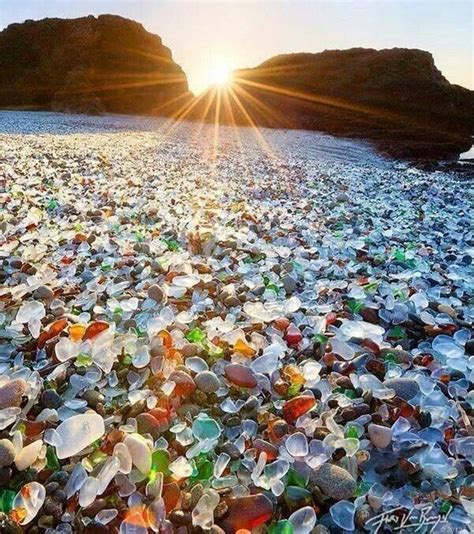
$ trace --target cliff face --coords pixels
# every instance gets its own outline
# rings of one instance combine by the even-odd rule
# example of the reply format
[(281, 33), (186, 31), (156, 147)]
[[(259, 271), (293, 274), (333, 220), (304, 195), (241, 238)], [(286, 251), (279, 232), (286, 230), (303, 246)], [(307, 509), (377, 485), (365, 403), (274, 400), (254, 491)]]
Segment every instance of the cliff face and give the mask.
[[(312, 129), (326, 131), (333, 134), (371, 139), (383, 150), (395, 156), (440, 158), (451, 157), (467, 149), (471, 143), (470, 135), (474, 133), (474, 92), (449, 83), (436, 67), (431, 54), (420, 50), (403, 49), (377, 50), (356, 48), (348, 50), (336, 50), (313, 54), (306, 53), (281, 55), (270, 59), (255, 68), (238, 70), (234, 74), (233, 93), (219, 115), (222, 123), (249, 123), (248, 118), (236, 101), (237, 96), (255, 124), (262, 126)], [(204, 109), (212, 98), (210, 91), (198, 107)], [(210, 104), (207, 121), (215, 118), (215, 104)]]
[(47, 19), (10, 25), (0, 33), (0, 106), (5, 108), (44, 109), (79, 112), (105, 112), (151, 114), (169, 114), (192, 97), (188, 90), (186, 77), (180, 66), (173, 62), (170, 50), (163, 45), (160, 37), (146, 31), (141, 24), (118, 16), (102, 15), (97, 18), (92, 16), (75, 19)]

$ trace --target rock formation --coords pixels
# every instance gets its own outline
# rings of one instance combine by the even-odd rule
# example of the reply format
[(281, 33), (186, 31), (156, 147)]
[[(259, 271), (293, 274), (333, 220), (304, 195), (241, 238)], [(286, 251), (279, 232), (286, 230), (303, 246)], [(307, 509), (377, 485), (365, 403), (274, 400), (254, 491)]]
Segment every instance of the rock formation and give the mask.
[(91, 113), (103, 112), (176, 116), (187, 119), (240, 125), (321, 130), (336, 135), (369, 139), (382, 151), (398, 157), (443, 159), (454, 157), (471, 146), (474, 132), (474, 92), (450, 83), (436, 67), (432, 55), (422, 50), (394, 48), (380, 51), (360, 48), (309, 53), (287, 54), (274, 57), (253, 68), (235, 71), (230, 88), (211, 88), (204, 94), (194, 98), (189, 91), (185, 74), (173, 60), (170, 50), (162, 44), (161, 38), (146, 31), (139, 23), (114, 15), (73, 19), (47, 19), (10, 25), (0, 33), (0, 108), (52, 110)]
[(474, 130), (474, 92), (448, 82), (435, 65), (430, 53), (419, 50), (398, 48), (385, 50), (355, 48), (347, 50), (333, 50), (315, 54), (305, 53), (276, 56), (254, 68), (235, 71), (230, 94), (221, 95), (221, 108), (217, 114), (215, 92), (211, 89), (204, 95), (194, 111), (196, 117), (205, 115), (205, 121), (214, 121), (217, 115), (221, 123), (254, 124), (259, 126), (310, 129), (325, 131), (337, 135), (370, 139), (381, 149), (393, 155), (412, 158), (421, 157), (440, 158), (451, 157), (469, 148)]
[(171, 114), (193, 96), (188, 90), (186, 77), (180, 66), (173, 61), (170, 50), (163, 45), (160, 37), (146, 31), (139, 23), (115, 15), (102, 15), (98, 17), (91, 16), (75, 19), (48, 19), (12, 24), (0, 33), (0, 108), (38, 109), (77, 112), (106, 112), (140, 114)]

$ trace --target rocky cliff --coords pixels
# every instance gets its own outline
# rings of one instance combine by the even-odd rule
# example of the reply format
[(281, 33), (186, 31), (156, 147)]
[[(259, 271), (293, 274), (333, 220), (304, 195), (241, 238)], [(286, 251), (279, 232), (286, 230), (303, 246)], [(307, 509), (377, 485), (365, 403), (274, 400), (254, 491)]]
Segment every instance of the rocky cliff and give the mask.
[(193, 96), (189, 93), (186, 77), (180, 66), (173, 61), (170, 50), (163, 45), (160, 37), (146, 31), (141, 24), (118, 16), (102, 15), (97, 18), (92, 16), (75, 19), (47, 19), (10, 25), (0, 33), (0, 108), (41, 109), (80, 112), (104, 112), (148, 114), (170, 114)]
[[(221, 123), (249, 124), (250, 120), (259, 126), (315, 129), (338, 135), (371, 139), (383, 150), (393, 155), (412, 158), (439, 158), (452, 157), (469, 148), (474, 130), (474, 92), (449, 83), (436, 67), (432, 56), (428, 52), (410, 49), (379, 50), (355, 48), (347, 50), (333, 50), (315, 54), (306, 53), (281, 55), (270, 59), (255, 68), (235, 71), (231, 94), (221, 99), (224, 103), (218, 115)], [(213, 94), (210, 90), (196, 107), (195, 115), (202, 114), (207, 109), (206, 120), (215, 120), (217, 99), (213, 99)]]
[(421, 50), (403, 49), (376, 50), (359, 48), (275, 56), (255, 68), (236, 70), (231, 87), (222, 89), (218, 98), (214, 88), (194, 99), (189, 91), (185, 75), (159, 37), (146, 31), (141, 24), (118, 16), (102, 15), (73, 19), (47, 19), (10, 25), (0, 33), (0, 108), (42, 109), (75, 112), (104, 112), (161, 115), (179, 115), (180, 109), (187, 109), (182, 118), (232, 124), (321, 130), (337, 135), (370, 139), (383, 151), (399, 157), (440, 159), (453, 157), (469, 148), (474, 132), (474, 92), (449, 83), (435, 65), (432, 55)]

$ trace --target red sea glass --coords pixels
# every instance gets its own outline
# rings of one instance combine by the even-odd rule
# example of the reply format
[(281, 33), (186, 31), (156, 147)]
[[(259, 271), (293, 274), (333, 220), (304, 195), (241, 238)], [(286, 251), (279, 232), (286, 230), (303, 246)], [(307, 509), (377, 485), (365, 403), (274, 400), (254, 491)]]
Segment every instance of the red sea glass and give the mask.
[(84, 334), (83, 339), (86, 340), (91, 339), (95, 337), (102, 332), (109, 328), (109, 324), (105, 322), (101, 321), (95, 321), (88, 326)]
[(233, 534), (242, 529), (246, 529), (252, 531), (260, 525), (266, 522), (272, 517), (273, 511), (273, 506), (270, 500), (263, 493), (246, 497), (230, 499), (226, 499), (226, 503), (228, 507), (228, 513), (221, 526), (227, 534)]
[(283, 407), (283, 416), (287, 422), (294, 422), (297, 418), (306, 413), (314, 407), (316, 403), (316, 401), (313, 397), (300, 395), (286, 402)]
[(252, 369), (243, 365), (239, 364), (228, 364), (225, 369), (225, 375), (229, 381), (236, 385), (240, 387), (247, 388), (254, 388), (257, 384), (257, 379)]

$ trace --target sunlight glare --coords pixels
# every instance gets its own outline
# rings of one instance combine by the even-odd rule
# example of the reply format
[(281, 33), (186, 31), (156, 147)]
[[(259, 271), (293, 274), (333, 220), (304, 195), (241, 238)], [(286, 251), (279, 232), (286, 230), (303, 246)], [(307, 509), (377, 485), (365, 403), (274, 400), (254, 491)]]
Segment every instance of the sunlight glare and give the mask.
[(224, 86), (228, 84), (230, 80), (230, 76), (231, 72), (227, 64), (223, 63), (219, 63), (212, 66), (212, 67), (209, 71), (208, 77), (209, 81), (209, 85), (213, 85)]

